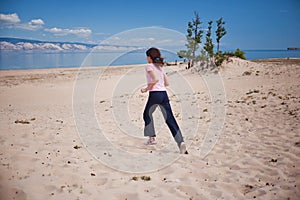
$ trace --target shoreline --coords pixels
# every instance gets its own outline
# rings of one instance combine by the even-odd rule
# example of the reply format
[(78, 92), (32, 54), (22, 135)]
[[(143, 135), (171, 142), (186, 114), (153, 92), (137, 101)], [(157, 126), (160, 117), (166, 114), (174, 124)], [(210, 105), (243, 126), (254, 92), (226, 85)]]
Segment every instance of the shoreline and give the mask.
[(261, 63), (265, 63), (267, 62), (272, 63), (276, 63), (280, 62), (278, 63), (294, 64), (300, 64), (300, 58), (268, 58), (270, 59), (265, 59), (251, 60), (252, 62)]
[(88, 70), (99, 69), (110, 68), (114, 69), (123, 68), (131, 68), (138, 67), (146, 65), (147, 64), (134, 64), (132, 65), (125, 65), (107, 66), (87, 66), (73, 67), (67, 68), (69, 67), (55, 68), (50, 68), (52, 67), (45, 68), (23, 69), (0, 69), (0, 72), (11, 71), (19, 72), (34, 71), (38, 71), (57, 70), (68, 70), (72, 71), (82, 69)]
[[(91, 70), (101, 70), (109, 68), (113, 69), (126, 68), (130, 68), (139, 67), (147, 65), (146, 63), (144, 64), (122, 65), (110, 66), (87, 66), (73, 67), (67, 68), (69, 67), (55, 68), (50, 68), (52, 67), (47, 68), (43, 68), (25, 69), (0, 69), (0, 75), (1, 77), (1, 72), (34, 72), (58, 71), (60, 70), (65, 71), (79, 71), (80, 69)], [(244, 60), (247, 61), (253, 62), (257, 63), (274, 62), (294, 63), (296, 64), (300, 63), (300, 58), (263, 58), (265, 59)], [(167, 62), (170, 63), (175, 63), (173, 62)], [(170, 66), (174, 66), (176, 65), (172, 65)], [(180, 65), (179, 63), (177, 66)]]

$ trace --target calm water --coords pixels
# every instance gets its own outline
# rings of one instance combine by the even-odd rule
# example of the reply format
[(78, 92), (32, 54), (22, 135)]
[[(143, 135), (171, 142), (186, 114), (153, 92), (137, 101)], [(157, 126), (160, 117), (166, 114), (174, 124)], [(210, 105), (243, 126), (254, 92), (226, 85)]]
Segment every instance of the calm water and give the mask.
[[(65, 53), (57, 52), (30, 52), (22, 51), (18, 52), (14, 51), (0, 51), (0, 70), (13, 69), (28, 69), (51, 68), (77, 68), (81, 66), (108, 66), (123, 65), (142, 64), (146, 63), (145, 52), (137, 52), (135, 51), (127, 53), (123, 52), (94, 52), (90, 53), (86, 52), (63, 52)], [(271, 58), (300, 58), (300, 51), (274, 50), (245, 50), (247, 60)], [(175, 53), (167, 52), (161, 52), (166, 61), (169, 62), (177, 60), (180, 60)]]
[(295, 51), (289, 50), (291, 51), (285, 50), (247, 50), (243, 51), (246, 53), (246, 58), (249, 60), (265, 59), (270, 58), (300, 58), (300, 51)]

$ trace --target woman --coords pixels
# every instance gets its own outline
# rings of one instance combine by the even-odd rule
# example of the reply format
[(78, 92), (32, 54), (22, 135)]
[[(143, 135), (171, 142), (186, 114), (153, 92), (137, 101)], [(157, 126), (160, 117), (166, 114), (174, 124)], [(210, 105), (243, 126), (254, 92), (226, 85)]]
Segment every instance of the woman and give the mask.
[(152, 115), (156, 108), (159, 106), (164, 116), (166, 122), (179, 148), (181, 154), (187, 154), (186, 146), (183, 140), (182, 134), (176, 120), (173, 115), (166, 89), (169, 84), (165, 73), (163, 69), (163, 59), (160, 52), (158, 48), (151, 48), (146, 51), (147, 59), (149, 65), (145, 66), (147, 81), (147, 87), (141, 89), (141, 92), (144, 93), (149, 91), (149, 95), (147, 103), (144, 110), (143, 117), (145, 124), (144, 131), (144, 135), (150, 137), (145, 144), (148, 145), (156, 144), (155, 141), (156, 134), (155, 133), (153, 119)]

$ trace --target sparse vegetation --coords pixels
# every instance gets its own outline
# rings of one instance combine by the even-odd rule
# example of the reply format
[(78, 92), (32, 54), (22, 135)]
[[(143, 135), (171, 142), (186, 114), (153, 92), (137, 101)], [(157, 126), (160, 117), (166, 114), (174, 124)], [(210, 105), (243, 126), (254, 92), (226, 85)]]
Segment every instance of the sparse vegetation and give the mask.
[(217, 23), (217, 29), (215, 33), (216, 33), (217, 39), (216, 37), (217, 45), (217, 54), (219, 51), (219, 47), (221, 38), (225, 35), (226, 35), (227, 31), (226, 32), (224, 25), (225, 25), (225, 21), (224, 23), (222, 16), (220, 19), (216, 21)]
[(194, 16), (195, 15), (191, 22), (188, 22), (188, 26), (186, 38), (187, 40), (187, 45), (186, 43), (187, 50), (182, 50), (177, 53), (180, 58), (187, 58), (187, 59), (192, 61), (192, 66), (194, 61), (196, 57), (196, 51), (198, 50), (199, 46), (202, 42), (201, 40), (202, 38), (203, 33), (203, 29), (199, 28), (202, 23), (200, 20), (200, 18), (197, 12), (194, 12)]
[(213, 21), (209, 21), (208, 24), (208, 30), (206, 34), (206, 41), (204, 46), (204, 50), (206, 51), (209, 56), (209, 57), (213, 57), (214, 55), (213, 48), (214, 50), (214, 45), (211, 37), (212, 29), (212, 25)]
[(176, 54), (181, 58), (185, 58), (189, 61), (187, 69), (193, 66), (195, 61), (203, 61), (207, 62), (207, 66), (211, 67), (212, 66), (220, 66), (227, 59), (232, 56), (238, 57), (242, 59), (246, 59), (244, 52), (238, 48), (235, 52), (224, 52), (220, 51), (220, 44), (221, 40), (227, 33), (227, 32), (224, 26), (225, 22), (222, 17), (216, 21), (217, 27), (216, 32), (215, 30), (216, 38), (217, 50), (218, 51), (214, 52), (214, 45), (212, 37), (213, 21), (209, 20), (205, 39), (206, 39), (203, 47), (200, 51), (199, 55), (196, 54), (202, 41), (203, 32), (204, 28), (199, 28), (202, 23), (199, 16), (197, 12), (194, 12), (195, 15), (191, 22), (188, 22), (188, 26), (186, 38), (187, 38), (187, 45), (186, 43), (187, 50), (181, 50)]

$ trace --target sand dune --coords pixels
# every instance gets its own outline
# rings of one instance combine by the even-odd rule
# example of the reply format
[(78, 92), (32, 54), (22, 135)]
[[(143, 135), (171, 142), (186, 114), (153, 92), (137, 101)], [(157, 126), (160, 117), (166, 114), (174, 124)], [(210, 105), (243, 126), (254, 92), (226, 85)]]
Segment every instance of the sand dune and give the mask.
[(143, 66), (113, 67), (108, 68), (54, 69), (15, 71), (0, 71), (0, 93), (1, 97), (0, 110), (0, 141), (1, 145), (0, 186), (1, 199), (114, 199), (118, 200), (161, 199), (300, 199), (300, 193), (300, 63), (299, 59), (282, 59), (251, 62), (232, 58), (220, 68), (216, 81), (210, 82), (211, 75), (198, 73), (196, 68), (186, 70), (184, 65), (166, 67), (171, 84), (168, 90), (174, 113), (182, 129), (189, 151), (189, 155), (180, 155), (176, 145), (159, 111), (155, 112), (155, 124), (157, 132), (157, 146), (144, 146), (142, 111), (147, 99), (147, 94), (141, 94), (139, 90), (145, 82)]

